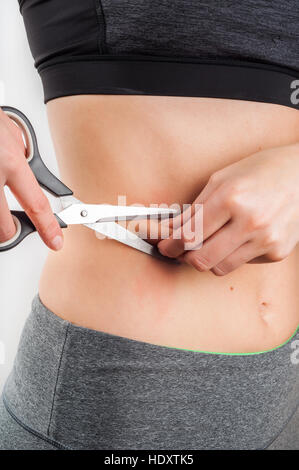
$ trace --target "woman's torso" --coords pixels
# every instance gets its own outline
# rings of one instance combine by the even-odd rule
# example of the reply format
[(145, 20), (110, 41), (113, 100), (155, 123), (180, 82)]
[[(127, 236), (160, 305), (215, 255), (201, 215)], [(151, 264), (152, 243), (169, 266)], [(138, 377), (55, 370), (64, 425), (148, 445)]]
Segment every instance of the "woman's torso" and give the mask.
[[(40, 283), (40, 296), (45, 305), (58, 315), (72, 322), (86, 327), (152, 343), (190, 349), (224, 352), (250, 352), (264, 350), (277, 346), (291, 336), (299, 322), (298, 299), (298, 250), (294, 250), (288, 258), (278, 263), (245, 265), (225, 277), (216, 277), (211, 272), (201, 273), (186, 265), (172, 266), (112, 240), (98, 240), (92, 231), (84, 227), (69, 227), (65, 232), (65, 247), (60, 253), (50, 253)], [(212, 173), (261, 149), (290, 144), (299, 140), (299, 115), (297, 111), (277, 105), (230, 100), (147, 96), (93, 96), (61, 97), (48, 103), (48, 115), (62, 178), (80, 200), (92, 203), (118, 203), (118, 196), (126, 196), (126, 203), (191, 203), (204, 187)]]

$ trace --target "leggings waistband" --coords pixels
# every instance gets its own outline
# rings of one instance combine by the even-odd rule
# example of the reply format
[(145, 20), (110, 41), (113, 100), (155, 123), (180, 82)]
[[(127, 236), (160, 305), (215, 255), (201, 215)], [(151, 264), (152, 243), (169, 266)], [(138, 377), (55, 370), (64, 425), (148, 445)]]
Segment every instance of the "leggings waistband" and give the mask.
[(255, 449), (267, 447), (281, 431), (296, 409), (299, 395), (299, 362), (294, 355), (295, 347), (299, 348), (299, 332), (281, 347), (258, 355), (231, 355), (211, 354), (165, 347), (113, 335), (76, 326), (60, 318), (47, 309), (36, 295), (23, 332), (13, 369), (7, 381), (4, 392), (5, 402), (11, 413), (27, 427), (62, 446), (78, 449)]

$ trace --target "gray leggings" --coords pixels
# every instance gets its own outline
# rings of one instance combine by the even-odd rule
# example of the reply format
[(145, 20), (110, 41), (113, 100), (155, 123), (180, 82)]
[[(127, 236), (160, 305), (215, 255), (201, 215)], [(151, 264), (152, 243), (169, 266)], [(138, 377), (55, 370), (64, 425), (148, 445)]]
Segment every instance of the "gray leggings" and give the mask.
[(5, 386), (0, 411), (0, 449), (103, 449), (107, 450), (130, 449), (172, 450), (223, 449), (299, 449), (299, 352), (296, 357), (295, 347), (299, 348), (299, 331), (282, 346), (270, 351), (244, 355), (222, 354), (183, 350), (150, 344), (76, 326), (56, 316), (43, 305), (37, 296), (33, 302), (33, 308), (24, 328), (14, 366)]

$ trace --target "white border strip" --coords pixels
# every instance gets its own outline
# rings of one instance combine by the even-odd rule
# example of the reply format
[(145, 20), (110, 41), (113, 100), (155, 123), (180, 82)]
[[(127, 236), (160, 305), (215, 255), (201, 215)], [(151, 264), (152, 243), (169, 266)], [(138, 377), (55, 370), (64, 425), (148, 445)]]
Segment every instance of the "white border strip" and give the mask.
[(5, 101), (5, 86), (4, 82), (0, 80), (0, 105), (4, 105)]

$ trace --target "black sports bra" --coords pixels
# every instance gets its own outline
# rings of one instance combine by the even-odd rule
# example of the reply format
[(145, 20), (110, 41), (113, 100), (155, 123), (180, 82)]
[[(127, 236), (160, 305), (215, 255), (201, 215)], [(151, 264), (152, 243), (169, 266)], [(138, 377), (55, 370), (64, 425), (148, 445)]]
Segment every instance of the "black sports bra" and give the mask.
[(44, 87), (45, 102), (58, 97), (79, 94), (131, 94), (212, 97), (259, 101), (280, 104), (299, 109), (299, 0), (205, 0), (19, 0), (32, 53)]

